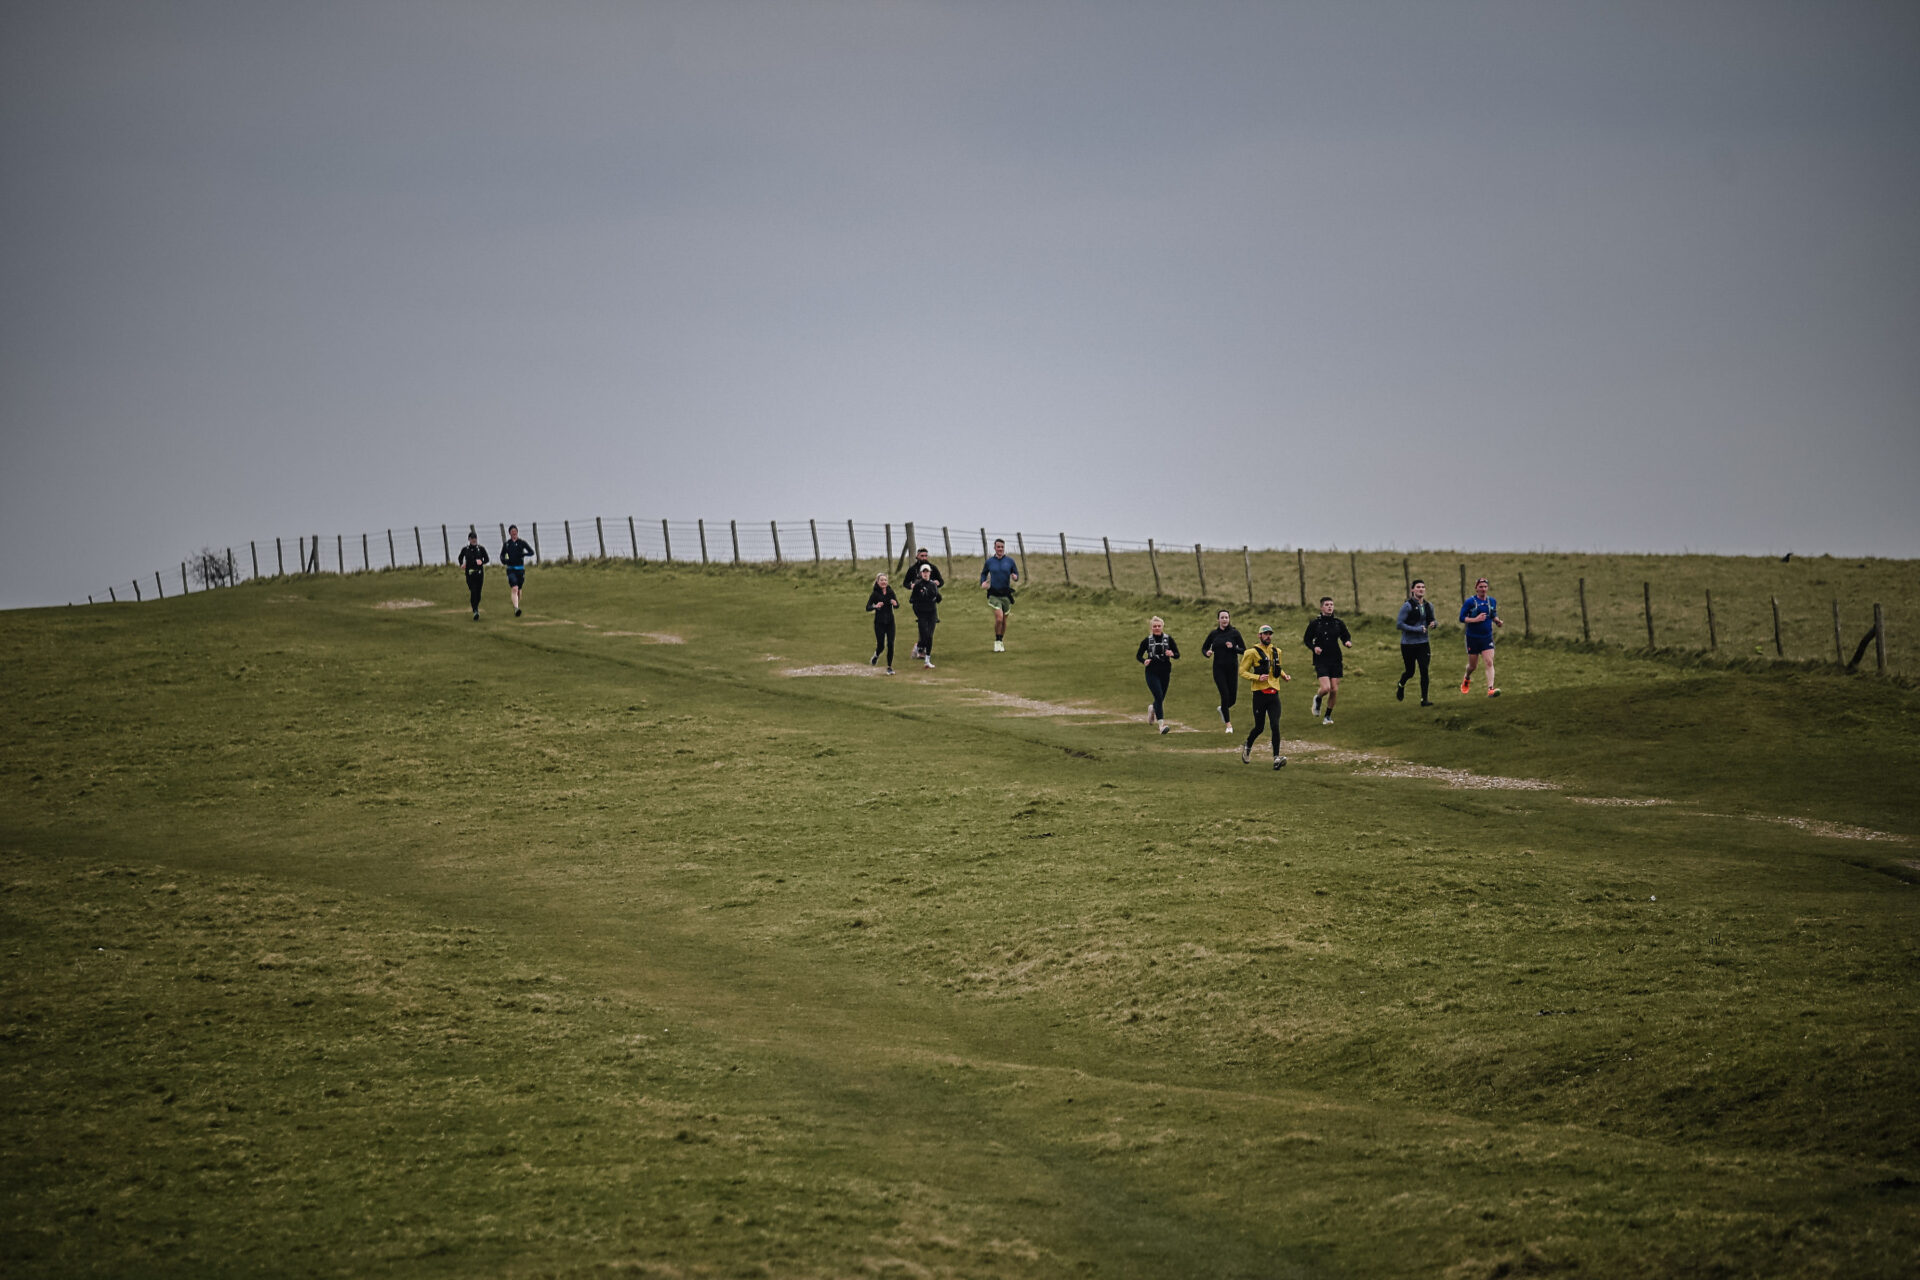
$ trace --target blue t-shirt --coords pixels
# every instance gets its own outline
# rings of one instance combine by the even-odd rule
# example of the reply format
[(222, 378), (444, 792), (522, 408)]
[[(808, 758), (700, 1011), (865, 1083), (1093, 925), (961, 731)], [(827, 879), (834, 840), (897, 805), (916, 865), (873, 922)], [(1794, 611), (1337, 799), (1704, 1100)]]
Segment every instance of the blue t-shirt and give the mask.
[[(1493, 636), (1493, 619), (1497, 614), (1497, 600), (1490, 595), (1483, 600), (1476, 596), (1469, 597), (1463, 604), (1458, 619), (1465, 624), (1465, 634), (1468, 639), (1479, 640), (1491, 640)], [(1469, 615), (1484, 612), (1486, 616), (1477, 622), (1468, 622)]]
[(1011, 585), (1011, 578), (1018, 573), (1016, 562), (1010, 556), (1000, 555), (987, 558), (984, 563), (981, 578), (988, 582), (989, 594), (1005, 595)]

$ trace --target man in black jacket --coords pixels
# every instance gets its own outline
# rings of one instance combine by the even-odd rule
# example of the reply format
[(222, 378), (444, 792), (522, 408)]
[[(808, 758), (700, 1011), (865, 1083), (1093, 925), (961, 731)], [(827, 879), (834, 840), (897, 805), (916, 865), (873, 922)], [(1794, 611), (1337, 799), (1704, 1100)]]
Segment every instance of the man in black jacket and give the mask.
[(478, 620), (480, 603), (484, 582), (484, 569), (489, 560), (488, 552), (478, 542), (477, 532), (470, 530), (467, 545), (457, 557), (465, 573), (474, 622)]
[(1334, 615), (1334, 603), (1331, 597), (1322, 597), (1320, 603), (1320, 614), (1310, 622), (1303, 636), (1303, 643), (1312, 653), (1318, 688), (1313, 703), (1313, 715), (1324, 714), (1323, 725), (1333, 724), (1332, 712), (1343, 673), (1343, 648), (1351, 648), (1351, 637), (1345, 622)]

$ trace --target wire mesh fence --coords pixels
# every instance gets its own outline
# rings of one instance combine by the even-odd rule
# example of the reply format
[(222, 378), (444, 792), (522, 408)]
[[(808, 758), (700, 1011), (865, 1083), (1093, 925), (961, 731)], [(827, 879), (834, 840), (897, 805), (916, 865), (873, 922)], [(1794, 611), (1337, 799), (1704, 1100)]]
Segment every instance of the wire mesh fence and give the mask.
[[(643, 519), (629, 515), (536, 521), (519, 528), (540, 563), (628, 560), (694, 565), (811, 565), (848, 572), (899, 571), (917, 547), (925, 547), (951, 580), (1003, 540), (1027, 587), (1069, 586), (1200, 604), (1308, 609), (1329, 596), (1346, 615), (1394, 615), (1415, 579), (1424, 580), (1443, 621), (1483, 575), (1490, 579), (1505, 627), (1501, 640), (1551, 637), (1633, 648), (1856, 665), (1887, 674), (1920, 675), (1914, 657), (1892, 650), (1888, 638), (1920, 625), (1920, 606), (1910, 604), (1910, 561), (1803, 558), (1356, 550), (1231, 547), (969, 526), (842, 520)], [(144, 602), (266, 579), (454, 565), (470, 530), (496, 559), (510, 522), (462, 519), (349, 534), (299, 533), (198, 551), (172, 567), (88, 594), (90, 603)]]

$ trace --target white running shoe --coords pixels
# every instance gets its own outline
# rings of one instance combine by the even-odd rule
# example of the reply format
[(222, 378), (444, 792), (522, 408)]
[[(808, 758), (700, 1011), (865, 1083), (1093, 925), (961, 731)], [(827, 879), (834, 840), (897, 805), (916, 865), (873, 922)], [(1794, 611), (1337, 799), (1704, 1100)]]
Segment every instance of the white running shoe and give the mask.
[(1159, 733), (1163, 735), (1167, 734), (1171, 732), (1171, 725), (1163, 720), (1160, 724)]
[(934, 664), (929, 657), (923, 659), (924, 665), (926, 669), (936, 669)]
[(1231, 723), (1228, 723), (1225, 728), (1225, 733), (1228, 735), (1233, 735), (1235, 731)]
[(1005, 651), (1004, 642), (999, 639), (995, 639), (993, 647), (993, 652), (999, 653)]
[(1322, 724), (1326, 726), (1331, 726), (1334, 722), (1330, 714), (1322, 719)]
[(1321, 706), (1323, 695), (1317, 693), (1312, 700), (1312, 714), (1316, 716), (1321, 715)]

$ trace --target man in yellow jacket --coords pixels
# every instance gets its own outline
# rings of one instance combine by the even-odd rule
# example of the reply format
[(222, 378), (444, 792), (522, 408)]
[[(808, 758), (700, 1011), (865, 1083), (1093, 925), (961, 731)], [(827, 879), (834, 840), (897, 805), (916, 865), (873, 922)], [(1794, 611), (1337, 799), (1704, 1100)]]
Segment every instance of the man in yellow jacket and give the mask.
[(1252, 705), (1254, 714), (1253, 727), (1241, 750), (1242, 763), (1250, 762), (1251, 749), (1257, 741), (1265, 724), (1270, 720), (1274, 769), (1281, 769), (1287, 761), (1281, 753), (1279, 691), (1277, 681), (1291, 682), (1292, 677), (1282, 669), (1279, 649), (1273, 642), (1273, 627), (1261, 625), (1256, 643), (1248, 648), (1240, 663), (1240, 677), (1253, 682)]

